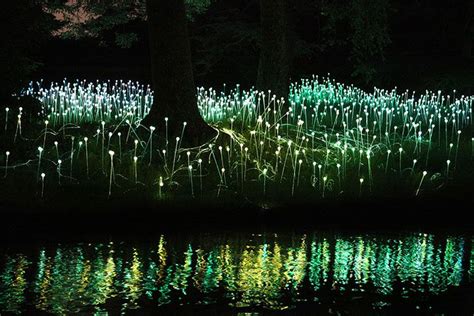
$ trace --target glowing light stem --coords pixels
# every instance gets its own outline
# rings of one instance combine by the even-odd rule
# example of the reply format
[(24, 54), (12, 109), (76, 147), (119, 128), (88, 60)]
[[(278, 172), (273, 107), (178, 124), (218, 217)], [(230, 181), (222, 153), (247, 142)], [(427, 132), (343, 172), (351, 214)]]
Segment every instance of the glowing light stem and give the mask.
[(45, 177), (45, 173), (41, 173), (41, 198), (45, 197), (44, 196), (44, 188), (45, 180), (44, 182)]
[(415, 195), (417, 196), (418, 195), (423, 182), (425, 175), (426, 177), (427, 171), (423, 171), (423, 174), (417, 190)]
[[(227, 186), (225, 185), (227, 185), (226, 181), (225, 172), (226, 171), (225, 168), (221, 168), (221, 185)], [(220, 187), (219, 188), (220, 190)]]
[(54, 144), (57, 157), (56, 156), (57, 160), (59, 159), (59, 155), (58, 142), (56, 141), (55, 140)]
[(188, 166), (189, 176), (190, 181), (191, 193), (192, 197), (194, 197), (194, 190), (193, 181), (193, 177), (192, 173), (193, 169), (192, 165), (190, 165)]
[(138, 140), (134, 140), (134, 156), (136, 156), (137, 152), (137, 150)]
[(65, 129), (66, 122), (66, 118), (65, 120), (66, 115), (67, 114), (63, 112), (63, 113), (62, 120), (63, 118), (62, 124), (62, 128), (63, 138), (65, 137), (65, 133), (66, 127)]
[(8, 164), (10, 153), (9, 151), (6, 151), (5, 156), (6, 157), (5, 160), (5, 167), (4, 178), (6, 178), (8, 173)]
[(86, 137), (84, 137), (85, 150), (86, 160), (86, 174), (89, 179), (89, 164), (88, 147), (88, 138)]
[(96, 148), (99, 144), (99, 140), (101, 132), (100, 129), (97, 129), (96, 133), (95, 137), (96, 135)]
[(153, 133), (155, 129), (155, 127), (151, 126), (150, 127), (150, 135), (149, 139), (150, 149), (150, 159), (149, 164), (150, 166), (152, 162), (153, 146), (152, 142), (153, 138)]
[(44, 146), (46, 145), (46, 141), (47, 133), (48, 125), (49, 121), (47, 119), (45, 122), (45, 128), (43, 142), (43, 148), (47, 148)]
[(411, 174), (413, 175), (414, 173), (414, 169), (417, 162), (417, 159), (413, 159), (413, 162), (411, 170)]
[(231, 158), (232, 154), (231, 156), (232, 151), (231, 151), (229, 146), (226, 147), (226, 148), (228, 160), (228, 163), (229, 177), (233, 178), (232, 177), (232, 167)]
[(445, 138), (446, 150), (448, 150), (448, 133), (447, 129), (448, 125), (448, 120), (446, 119), (444, 120), (445, 124)]
[(72, 178), (73, 163), (74, 155), (74, 136), (72, 136), (71, 139), (71, 148), (70, 161), (71, 159), (70, 168), (70, 177)]
[(168, 117), (166, 117), (164, 118), (165, 122), (165, 145), (167, 152), (168, 150), (168, 145), (169, 141), (168, 136)]
[(426, 159), (425, 165), (426, 167), (428, 166), (429, 156), (432, 145), (432, 140), (433, 130), (431, 127), (429, 130), (429, 140)]
[(360, 176), (360, 172), (362, 161), (362, 155), (363, 151), (361, 148), (359, 151), (358, 167), (358, 176)]
[(403, 149), (401, 148), (399, 148), (399, 172), (401, 176), (402, 170), (402, 157)]
[(202, 178), (203, 177), (202, 172), (202, 159), (198, 159), (199, 171), (200, 187), (200, 193), (202, 194), (203, 187)]
[(159, 178), (159, 188), (158, 186), (159, 194), (159, 199), (161, 200), (163, 198), (162, 193), (162, 189), (164, 185), (163, 178), (161, 175)]
[(15, 144), (16, 140), (18, 133), (21, 135), (21, 114), (19, 114), (18, 117), (16, 128), (14, 136), (14, 142)]
[(275, 168), (275, 173), (278, 173), (279, 157), (280, 148), (278, 148), (278, 149), (275, 153), (275, 165), (274, 170)]
[(167, 170), (168, 170), (167, 159), (166, 155), (166, 151), (164, 148), (162, 151), (164, 163), (164, 169)]
[(211, 155), (215, 164), (216, 169), (218, 174), (220, 178), (220, 182), (221, 184), (225, 182), (224, 181), (221, 174), (221, 170), (219, 169), (219, 165), (216, 158), (213, 150), (211, 145), (210, 144), (211, 151)]
[(266, 179), (267, 169), (266, 167), (263, 171), (263, 194), (265, 197), (266, 193)]
[(176, 140), (174, 154), (173, 158), (171, 174), (170, 178), (171, 180), (174, 174), (176, 159), (177, 152), (178, 150), (178, 146), (180, 138), (178, 137), (176, 137)]
[(7, 131), (8, 123), (8, 119), (9, 109), (7, 106), (5, 109), (6, 114), (5, 115), (5, 119), (4, 130)]
[(132, 126), (129, 120), (126, 120), (126, 122), (129, 126), (127, 133), (126, 139), (126, 143), (128, 143), (128, 141), (132, 127)]
[(102, 140), (101, 157), (102, 170), (103, 168), (104, 170), (104, 156), (105, 138), (105, 123), (103, 120), (101, 123), (102, 130), (101, 128)]
[(294, 196), (295, 183), (296, 179), (296, 169), (297, 171), (296, 164), (297, 155), (298, 155), (297, 153), (295, 156), (295, 160), (294, 164), (292, 161), (293, 170), (292, 185), (292, 191), (291, 195)]
[(325, 196), (325, 190), (326, 186), (327, 176), (324, 176), (323, 178), (323, 182), (322, 195), (323, 199)]
[[(234, 120), (232, 117), (230, 120), (230, 130), (233, 131), (233, 124)], [(234, 138), (230, 137), (230, 148), (233, 148), (233, 139)], [(229, 163), (230, 165), (231, 154), (232, 156), (232, 151), (230, 151), (229, 154), (230, 154), (229, 157)], [(229, 167), (230, 169), (230, 166)]]
[(330, 151), (328, 148), (326, 151), (326, 156), (324, 166), (324, 173), (328, 172), (327, 171), (329, 159), (329, 155)]
[(180, 139), (181, 143), (184, 138), (184, 134), (187, 123), (188, 122), (183, 122), (183, 126), (181, 132), (181, 133)]
[(451, 161), (448, 159), (446, 162), (447, 167), (446, 168), (446, 178), (448, 181), (449, 177), (449, 170)]
[(367, 152), (368, 168), (369, 183), (369, 187), (371, 190), (372, 182), (373, 182), (372, 173), (371, 162), (370, 155), (370, 151)]
[(135, 183), (136, 185), (138, 181), (137, 178), (137, 163), (138, 157), (136, 156), (134, 156), (133, 159), (134, 173), (134, 177)]
[(79, 147), (78, 149), (77, 156), (79, 159), (81, 151), (83, 143), (84, 142), (80, 141), (78, 143)]
[(42, 147), (38, 147), (39, 157), (38, 167), (37, 172), (37, 178), (38, 180), (40, 176), (40, 172), (41, 162), (43, 149)]
[(243, 181), (246, 181), (247, 168), (248, 152), (248, 147), (245, 147), (244, 150), (245, 155), (244, 162), (243, 179)]
[(58, 177), (58, 185), (61, 186), (61, 168), (62, 160), (58, 160), (58, 165), (57, 169)]
[(297, 187), (299, 187), (300, 182), (301, 166), (303, 161), (300, 159), (298, 162), (298, 167), (297, 182)]
[(220, 146), (218, 148), (220, 154), (221, 164), (221, 168), (225, 168), (224, 163), (223, 152), (223, 148), (224, 147)]
[(121, 161), (122, 157), (122, 152), (121, 137), (121, 132), (118, 132), (119, 148), (119, 161), (120, 159), (119, 163)]
[(341, 178), (341, 171), (340, 173), (341, 164), (337, 163), (336, 168), (337, 166), (337, 171), (338, 183), (340, 189), (342, 187)]
[(461, 134), (461, 130), (458, 130), (457, 133), (457, 139), (456, 148), (454, 164), (454, 168), (456, 169), (458, 155), (459, 149), (460, 138)]
[(322, 176), (321, 178), (322, 174), (322, 166), (320, 163), (318, 166), (318, 177), (319, 189), (321, 192), (322, 188)]
[(112, 187), (113, 175), (114, 169), (113, 160), (114, 152), (110, 150), (109, 152), (110, 160), (110, 167), (109, 184), (109, 188), (108, 195), (110, 198), (112, 191)]

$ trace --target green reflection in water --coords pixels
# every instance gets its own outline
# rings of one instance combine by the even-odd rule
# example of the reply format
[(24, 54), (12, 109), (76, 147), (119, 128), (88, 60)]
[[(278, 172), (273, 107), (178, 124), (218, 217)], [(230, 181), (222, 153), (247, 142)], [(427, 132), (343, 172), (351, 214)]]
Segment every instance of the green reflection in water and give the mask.
[(474, 241), (474, 239), (471, 239), (471, 249), (469, 269), (469, 281), (472, 282), (474, 281), (474, 247), (472, 247), (472, 245)]
[(240, 307), (245, 306), (263, 306), (276, 309), (282, 308), (302, 299), (311, 300), (325, 291), (346, 292), (369, 291), (380, 298), (396, 295), (407, 296), (414, 293), (424, 293), (439, 294), (449, 288), (474, 279), (474, 251), (471, 245), (473, 240), (458, 236), (442, 238), (426, 234), (414, 234), (396, 238), (369, 236), (315, 236), (270, 236), (252, 235), (248, 239), (203, 237), (192, 241), (177, 241), (161, 236), (158, 243), (152, 246), (130, 247), (125, 244), (81, 244), (73, 246), (59, 246), (54, 249), (42, 249), (34, 255), (28, 256), (21, 254), (5, 255), (2, 259), (0, 279), (0, 310), (16, 313), (33, 309), (60, 314), (66, 314), (84, 311), (99, 313), (106, 310), (113, 300), (121, 311), (140, 307), (145, 299), (156, 306), (170, 303), (207, 304), (218, 302)]
[(10, 312), (18, 312), (25, 300), (25, 291), (27, 286), (27, 282), (25, 275), (29, 264), (25, 256), (22, 255), (18, 255), (14, 257), (7, 257), (5, 266), (0, 277), (0, 306), (2, 306), (2, 310)]

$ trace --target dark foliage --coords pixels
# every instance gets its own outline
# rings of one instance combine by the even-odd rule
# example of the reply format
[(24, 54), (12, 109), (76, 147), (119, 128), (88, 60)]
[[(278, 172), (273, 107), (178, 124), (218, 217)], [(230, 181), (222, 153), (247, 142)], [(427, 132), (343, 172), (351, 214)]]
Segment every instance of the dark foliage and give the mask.
[(26, 86), (33, 73), (40, 65), (41, 48), (45, 46), (46, 40), (50, 38), (50, 31), (53, 26), (53, 20), (51, 16), (43, 11), (40, 3), (35, 1), (27, 0), (17, 0), (13, 1), (3, 1), (0, 13), (0, 21), (2, 21), (2, 26), (0, 30), (1, 45), (0, 46), (0, 100), (6, 100), (10, 99), (11, 95), (19, 92), (21, 88)]

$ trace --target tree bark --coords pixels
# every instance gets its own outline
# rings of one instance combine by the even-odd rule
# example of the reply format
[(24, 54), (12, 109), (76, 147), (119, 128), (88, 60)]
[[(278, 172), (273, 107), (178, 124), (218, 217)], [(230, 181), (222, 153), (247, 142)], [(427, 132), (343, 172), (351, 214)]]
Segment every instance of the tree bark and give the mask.
[(291, 37), (290, 26), (290, 15), (289, 0), (260, 0), (261, 38), (261, 47), (257, 80), (257, 89), (267, 92), (269, 90), (279, 98), (282, 97), (287, 98), (289, 89), (289, 82), (290, 70), (292, 62), (292, 47), (293, 41)]
[(171, 136), (175, 136), (181, 133), (183, 122), (187, 123), (185, 131), (185, 141), (198, 142), (208, 140), (215, 135), (216, 131), (206, 124), (197, 107), (197, 99), (192, 67), (190, 46), (188, 34), (184, 0), (146, 0), (147, 19), (149, 34), (149, 41), (151, 61), (151, 68), (154, 92), (154, 101), (149, 113), (141, 123), (147, 127), (151, 125), (162, 131), (165, 121), (165, 117), (168, 117), (168, 130)]

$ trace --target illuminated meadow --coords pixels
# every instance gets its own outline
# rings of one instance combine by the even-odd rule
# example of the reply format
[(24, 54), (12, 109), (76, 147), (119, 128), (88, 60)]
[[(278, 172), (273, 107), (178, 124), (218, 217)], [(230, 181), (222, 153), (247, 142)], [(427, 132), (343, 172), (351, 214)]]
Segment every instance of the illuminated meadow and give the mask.
[(413, 233), (394, 236), (360, 235), (337, 235), (316, 233), (308, 235), (251, 234), (237, 237), (204, 235), (191, 238), (162, 235), (156, 242), (139, 245), (132, 243), (84, 243), (41, 248), (27, 253), (7, 251), (0, 262), (0, 310), (17, 313), (27, 310), (45, 311), (55, 314), (66, 314), (82, 312), (95, 313), (115, 310), (123, 312), (150, 304), (161, 307), (171, 304), (188, 304), (192, 305), (223, 304), (234, 308), (257, 307), (273, 309), (285, 309), (302, 302), (323, 302), (327, 298), (339, 300), (345, 296), (356, 297), (362, 293), (370, 294), (370, 305), (374, 308), (389, 306), (392, 299), (420, 297), (439, 294), (474, 279), (474, 253), (469, 249), (470, 237)]
[[(471, 164), (473, 153), (471, 129), (473, 96), (457, 95), (455, 91), (448, 95), (428, 91), (420, 95), (406, 91), (374, 89), (371, 93), (317, 76), (292, 84), (287, 100), (275, 98), (270, 92), (242, 91), (238, 86), (230, 90), (224, 86), (222, 91), (201, 88), (197, 90), (199, 109), (205, 120), (219, 132), (219, 136), (200, 146), (187, 148), (185, 136), (187, 122), (183, 122), (180, 137), (170, 137), (168, 131), (169, 119), (165, 118), (154, 126), (143, 126), (139, 123), (148, 112), (154, 98), (150, 87), (131, 82), (89, 82), (83, 81), (54, 83), (45, 88), (41, 82), (32, 83), (22, 94), (41, 100), (42, 108), (32, 109), (5, 107), (3, 111), (2, 156), (3, 182), (6, 187), (28, 186), (38, 198), (53, 200), (60, 194), (63, 186), (79, 188), (94, 185), (94, 195), (104, 197), (123, 197), (139, 192), (153, 199), (219, 197), (234, 194), (256, 200), (284, 200), (303, 196), (309, 199), (334, 198), (345, 196), (358, 198), (391, 194), (395, 196), (416, 196), (448, 188)], [(155, 132), (159, 123), (163, 133)]]

